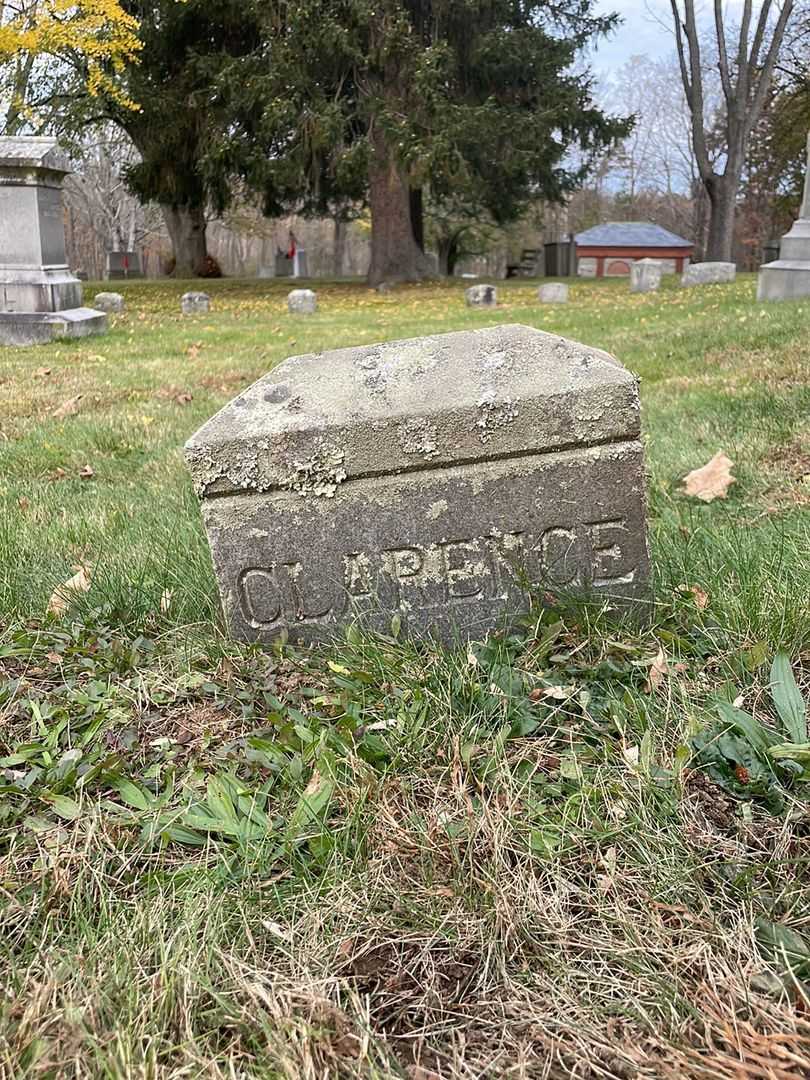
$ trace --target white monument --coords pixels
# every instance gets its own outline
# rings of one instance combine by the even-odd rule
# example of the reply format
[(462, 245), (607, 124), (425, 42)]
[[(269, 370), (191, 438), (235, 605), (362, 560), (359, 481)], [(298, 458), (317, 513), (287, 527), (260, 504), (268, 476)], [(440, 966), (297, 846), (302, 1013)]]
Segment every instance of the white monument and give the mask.
[(800, 215), (790, 231), (782, 238), (778, 260), (761, 267), (758, 284), (758, 301), (773, 301), (800, 298), (810, 296), (810, 134), (808, 140), (808, 166)]
[(56, 337), (77, 337), (107, 332), (107, 318), (104, 313), (82, 306), (82, 284), (69, 268), (66, 255), (62, 187), (64, 176), (71, 171), (67, 156), (51, 137), (0, 137), (0, 345), (29, 345), (47, 342)]

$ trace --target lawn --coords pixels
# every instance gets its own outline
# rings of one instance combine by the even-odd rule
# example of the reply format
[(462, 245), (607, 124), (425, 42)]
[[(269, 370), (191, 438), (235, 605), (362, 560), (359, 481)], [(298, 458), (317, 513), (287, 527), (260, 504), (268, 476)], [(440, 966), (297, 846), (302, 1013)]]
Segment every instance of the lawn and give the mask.
[[(121, 284), (128, 306), (106, 337), (0, 354), (0, 1077), (408, 1077), (796, 1078), (810, 1076), (810, 777), (805, 716), (789, 673), (810, 698), (810, 302), (758, 306), (752, 276), (732, 285), (630, 296), (625, 282), (574, 282), (568, 306), (538, 307), (533, 283), (502, 283), (497, 311), (466, 310), (461, 284), (423, 285), (381, 295), (352, 283), (319, 283), (319, 314), (296, 318), (285, 311), (289, 283), (211, 281), (212, 313), (181, 317), (182, 282)], [(584, 605), (536, 610), (521, 632), (453, 652), (350, 631), (343, 643), (309, 653), (281, 645), (266, 653), (229, 641), (222, 626), (204, 534), (180, 450), (185, 439), (220, 406), (287, 355), (494, 323), (521, 322), (607, 349), (641, 377), (656, 603), (651, 623), (632, 627)], [(681, 479), (721, 449), (735, 462), (728, 497), (705, 504), (681, 493)], [(82, 567), (91, 584), (61, 616), (46, 613), (54, 591)]]

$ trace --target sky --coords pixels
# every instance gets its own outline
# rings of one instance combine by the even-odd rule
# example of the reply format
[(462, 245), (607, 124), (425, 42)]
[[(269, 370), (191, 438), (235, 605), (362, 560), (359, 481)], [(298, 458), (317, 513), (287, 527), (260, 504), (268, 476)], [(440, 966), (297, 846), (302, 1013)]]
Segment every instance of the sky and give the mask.
[[(623, 17), (623, 22), (610, 38), (601, 44), (593, 59), (594, 66), (599, 73), (615, 70), (633, 55), (644, 55), (651, 59), (666, 58), (675, 51), (671, 28), (671, 0), (598, 0), (596, 7), (600, 13), (618, 12)], [(730, 13), (741, 7), (742, 0), (726, 0), (724, 7)]]

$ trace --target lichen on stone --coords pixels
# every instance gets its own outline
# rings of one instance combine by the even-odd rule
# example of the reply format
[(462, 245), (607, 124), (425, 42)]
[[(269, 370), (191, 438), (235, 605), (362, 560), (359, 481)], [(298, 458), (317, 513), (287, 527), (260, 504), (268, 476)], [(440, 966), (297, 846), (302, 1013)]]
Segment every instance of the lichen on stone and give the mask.
[(400, 425), (398, 434), (400, 445), (407, 455), (420, 454), (427, 460), (437, 457), (440, 453), (438, 445), (438, 431), (436, 425), (423, 418), (411, 418)]
[(333, 498), (339, 486), (348, 476), (343, 464), (346, 454), (338, 448), (321, 441), (306, 460), (293, 462), (289, 473), (282, 486), (304, 497)]
[(519, 401), (507, 397), (499, 401), (493, 389), (486, 389), (482, 394), (477, 404), (480, 415), (476, 422), (480, 443), (487, 444), (496, 431), (509, 425), (517, 418)]

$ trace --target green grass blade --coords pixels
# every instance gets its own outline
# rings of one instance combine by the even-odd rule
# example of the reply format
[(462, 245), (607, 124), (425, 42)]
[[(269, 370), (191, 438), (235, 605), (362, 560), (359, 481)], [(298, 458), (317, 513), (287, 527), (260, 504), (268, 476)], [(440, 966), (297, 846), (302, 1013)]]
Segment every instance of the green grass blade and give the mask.
[(793, 743), (806, 743), (808, 739), (806, 708), (804, 700), (795, 680), (788, 655), (783, 650), (775, 655), (770, 674), (771, 690), (775, 707), (787, 734)]

